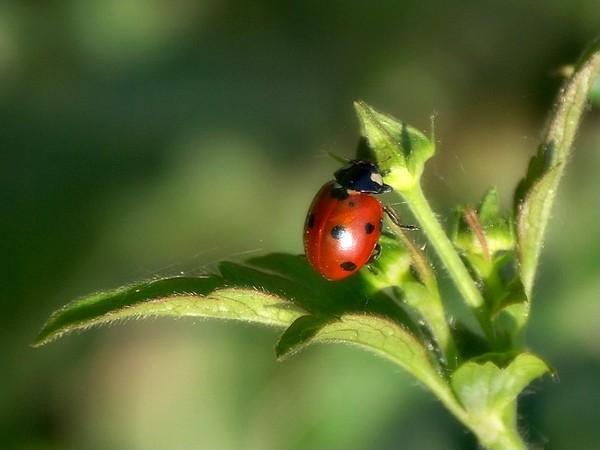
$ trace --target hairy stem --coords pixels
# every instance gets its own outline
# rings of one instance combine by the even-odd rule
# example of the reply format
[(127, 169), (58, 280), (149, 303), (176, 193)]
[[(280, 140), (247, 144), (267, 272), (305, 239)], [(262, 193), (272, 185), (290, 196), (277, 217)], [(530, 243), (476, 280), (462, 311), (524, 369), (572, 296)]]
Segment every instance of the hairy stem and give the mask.
[(403, 196), (439, 257), (444, 265), (465, 302), (473, 312), (490, 344), (495, 342), (495, 335), (483, 297), (458, 254), (437, 219), (425, 197), (419, 183), (402, 192)]

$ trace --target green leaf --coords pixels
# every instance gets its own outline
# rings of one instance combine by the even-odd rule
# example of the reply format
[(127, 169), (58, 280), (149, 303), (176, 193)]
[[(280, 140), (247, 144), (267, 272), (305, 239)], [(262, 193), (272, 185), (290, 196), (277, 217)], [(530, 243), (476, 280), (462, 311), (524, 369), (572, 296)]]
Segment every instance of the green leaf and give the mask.
[(34, 343), (37, 347), (71, 331), (130, 318), (140, 318), (160, 316), (181, 317), (207, 317), (247, 321), (275, 326), (286, 326), (306, 312), (297, 305), (282, 297), (255, 289), (226, 287), (221, 277), (210, 276), (201, 278), (168, 278), (94, 294), (69, 304), (54, 313), (45, 324)]
[[(498, 194), (496, 188), (490, 188), (476, 210), (468, 206), (460, 208), (456, 212), (452, 235), (453, 244), (461, 251), (464, 258), (469, 264), (480, 283), (490, 317), (493, 319), (497, 341), (496, 349), (511, 349), (527, 322), (529, 312), (527, 298), (524, 294), (520, 280), (515, 275), (513, 266), (515, 257), (514, 250), (516, 243), (512, 218), (502, 216)], [(511, 307), (517, 303), (519, 307)]]
[(502, 216), (498, 194), (496, 188), (491, 188), (484, 196), (476, 211), (469, 207), (462, 207), (457, 210), (452, 235), (453, 244), (463, 252), (474, 266), (481, 271), (486, 272), (484, 266), (491, 270), (491, 262), (495, 254), (502, 251), (512, 251), (515, 246), (515, 237), (511, 219)]
[(492, 448), (525, 448), (518, 434), (516, 420), (516, 400), (518, 395), (535, 379), (549, 371), (548, 366), (537, 356), (527, 353), (522, 353), (517, 356), (505, 367), (490, 361), (480, 363), (476, 362), (468, 362), (462, 365), (452, 376), (451, 384), (456, 395), (468, 413), (469, 422), (477, 424), (477, 429), (476, 433), (482, 444)]
[(486, 236), (489, 250), (492, 256), (498, 252), (503, 251), (509, 251), (514, 249), (516, 243), (515, 238), (512, 217), (504, 217), (501, 210), (499, 197), (496, 188), (490, 188), (484, 197), (478, 208), (478, 215)]
[(309, 314), (327, 318), (336, 317), (348, 312), (369, 312), (385, 316), (402, 323), (418, 335), (418, 327), (406, 312), (384, 292), (376, 292), (358, 276), (333, 283), (324, 279), (309, 265), (305, 257), (282, 254), (272, 254), (251, 259), (244, 264), (222, 262), (219, 266), (220, 275), (209, 275), (201, 277), (180, 277), (159, 279), (90, 295), (67, 305), (54, 313), (43, 327), (34, 345), (42, 345), (70, 331), (130, 318), (141, 318), (157, 316), (183, 317), (190, 316), (239, 320), (284, 327), (290, 325), (299, 317)]
[(445, 402), (449, 402), (451, 406), (458, 407), (445, 379), (436, 369), (430, 359), (427, 351), (414, 335), (397, 323), (386, 318), (363, 314), (348, 314), (336, 319), (324, 320), (312, 317), (303, 317), (299, 319), (285, 332), (277, 346), (278, 356), (283, 359), (312, 344), (328, 342), (338, 342), (358, 346), (385, 358), (409, 372)]
[(418, 183), (424, 169), (424, 164), (435, 152), (434, 144), (424, 134), (407, 124), (396, 120), (391, 116), (379, 112), (363, 102), (357, 101), (354, 106), (361, 126), (361, 134), (366, 139), (378, 162), (381, 169), (386, 172), (386, 183), (390, 184), (394, 189), (400, 192)]
[(564, 168), (571, 150), (574, 137), (593, 85), (600, 72), (600, 39), (597, 39), (586, 51), (572, 76), (561, 90), (555, 105), (555, 109), (537, 153), (530, 162), (527, 174), (517, 188), (515, 195), (515, 207), (517, 219), (518, 251), (521, 277), (527, 296), (530, 297), (546, 228), (550, 217), (551, 209)]
[(361, 277), (373, 287), (374, 291), (396, 286), (402, 286), (406, 283), (414, 280), (411, 269), (412, 259), (407, 249), (400, 240), (390, 233), (385, 232), (380, 235), (379, 243), (384, 250), (376, 260), (370, 263), (371, 271), (365, 271), (361, 272)]
[(505, 408), (510, 406), (520, 393), (526, 387), (535, 379), (550, 371), (546, 363), (536, 356), (528, 353), (521, 353), (503, 368), (490, 361), (482, 363), (468, 362), (459, 367), (452, 377), (452, 386), (459, 399), (468, 411), (478, 414), (491, 414), (501, 417)]
[[(181, 317), (185, 316), (208, 317), (248, 321), (275, 326), (288, 326), (298, 317), (308, 313), (299, 303), (290, 300), (305, 295), (313, 299), (296, 277), (304, 275), (309, 281), (313, 276), (316, 288), (323, 280), (310, 268), (305, 257), (275, 254), (253, 259), (247, 266), (224, 261), (219, 266), (222, 275), (209, 275), (198, 277), (180, 277), (159, 279), (94, 294), (72, 302), (54, 313), (43, 327), (34, 345), (41, 345), (71, 331), (124, 319), (160, 316)], [(331, 303), (337, 298), (335, 290), (328, 292), (327, 298)], [(277, 266), (278, 270), (260, 269), (260, 264)], [(339, 288), (344, 296), (344, 286)], [(310, 301), (303, 301), (309, 307)]]

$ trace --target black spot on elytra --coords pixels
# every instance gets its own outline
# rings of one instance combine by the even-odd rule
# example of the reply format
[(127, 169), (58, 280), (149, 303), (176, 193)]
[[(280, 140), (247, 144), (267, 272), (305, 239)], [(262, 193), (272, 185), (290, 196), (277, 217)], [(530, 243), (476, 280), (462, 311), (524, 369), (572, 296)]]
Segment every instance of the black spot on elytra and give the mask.
[(353, 201), (349, 201), (348, 204), (348, 206), (352, 208), (353, 207), (355, 206), (355, 202)]
[(314, 226), (315, 218), (314, 213), (312, 213), (307, 217), (306, 224), (306, 228), (311, 228)]
[(332, 228), (331, 232), (331, 236), (335, 239), (337, 240), (342, 239), (342, 238), (347, 232), (346, 228), (341, 225), (337, 225)]
[(375, 225), (373, 225), (373, 224), (369, 222), (365, 224), (365, 231), (367, 235), (372, 234), (375, 229)]
[(347, 190), (341, 187), (334, 187), (330, 192), (331, 197), (332, 197), (339, 200), (344, 200), (349, 197), (349, 194)]
[(354, 271), (358, 267), (354, 263), (350, 261), (347, 261), (340, 264), (340, 268), (345, 271), (350, 272)]

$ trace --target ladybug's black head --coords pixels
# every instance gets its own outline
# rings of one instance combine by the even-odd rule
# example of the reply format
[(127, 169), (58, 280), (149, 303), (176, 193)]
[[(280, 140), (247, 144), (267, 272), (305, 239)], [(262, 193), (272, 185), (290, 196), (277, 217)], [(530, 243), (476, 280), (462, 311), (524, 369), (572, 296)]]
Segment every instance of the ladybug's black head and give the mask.
[(383, 182), (382, 176), (377, 165), (368, 161), (359, 160), (351, 162), (349, 166), (337, 170), (334, 174), (336, 180), (344, 189), (366, 193), (379, 194), (389, 192), (393, 189)]

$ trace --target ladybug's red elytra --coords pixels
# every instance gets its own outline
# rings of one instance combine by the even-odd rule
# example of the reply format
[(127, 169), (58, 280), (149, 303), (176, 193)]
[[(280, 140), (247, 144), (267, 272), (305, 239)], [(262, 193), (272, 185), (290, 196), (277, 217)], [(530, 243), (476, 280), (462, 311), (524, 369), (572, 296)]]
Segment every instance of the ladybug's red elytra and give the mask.
[(307, 257), (312, 266), (328, 280), (338, 280), (348, 277), (378, 256), (380, 249), (378, 242), (381, 234), (384, 210), (381, 204), (372, 194), (379, 194), (391, 191), (391, 187), (384, 183), (377, 165), (366, 161), (352, 161), (350, 165), (335, 172), (335, 180), (325, 184), (316, 195), (309, 209), (304, 228), (304, 246)]

